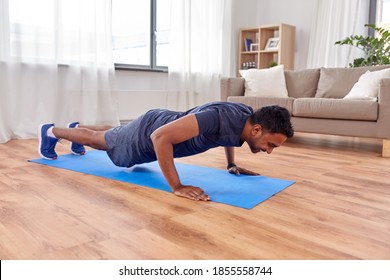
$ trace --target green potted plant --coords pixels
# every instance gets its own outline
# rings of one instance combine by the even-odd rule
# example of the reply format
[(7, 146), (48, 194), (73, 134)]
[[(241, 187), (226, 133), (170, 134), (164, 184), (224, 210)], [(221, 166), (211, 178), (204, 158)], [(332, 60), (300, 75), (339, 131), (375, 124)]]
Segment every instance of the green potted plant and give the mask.
[(272, 67), (278, 66), (278, 63), (274, 61), (273, 60), (270, 64), (269, 62), (269, 68), (273, 68)]
[(374, 30), (379, 34), (378, 38), (370, 36), (352, 35), (343, 40), (335, 42), (335, 44), (340, 45), (350, 45), (358, 48), (364, 51), (365, 56), (360, 58), (356, 58), (353, 62), (348, 65), (351, 67), (357, 67), (364, 66), (379, 65), (390, 64), (390, 31), (383, 28), (378, 27), (373, 24), (366, 24), (365, 26)]

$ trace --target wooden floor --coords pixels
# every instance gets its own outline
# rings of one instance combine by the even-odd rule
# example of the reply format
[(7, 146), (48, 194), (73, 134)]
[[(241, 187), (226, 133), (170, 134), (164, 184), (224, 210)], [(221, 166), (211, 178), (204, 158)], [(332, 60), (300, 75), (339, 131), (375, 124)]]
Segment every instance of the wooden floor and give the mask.
[[(297, 134), (295, 138), (276, 150), (270, 155), (262, 154), (252, 155), (246, 146), (237, 150), (237, 163), (267, 176), (295, 180), (295, 184), (251, 210), (247, 210), (213, 202), (196, 202), (177, 197), (169, 193), (45, 166), (29, 163), (28, 159), (37, 158), (37, 140), (14, 140), (0, 146), (0, 259), (334, 259), (390, 259), (390, 158), (380, 158), (381, 142), (377, 140), (345, 137)], [(223, 150), (218, 148), (200, 155), (178, 160), (182, 162), (224, 169), (226, 165)], [(67, 153), (68, 143), (58, 144), (59, 154)]]

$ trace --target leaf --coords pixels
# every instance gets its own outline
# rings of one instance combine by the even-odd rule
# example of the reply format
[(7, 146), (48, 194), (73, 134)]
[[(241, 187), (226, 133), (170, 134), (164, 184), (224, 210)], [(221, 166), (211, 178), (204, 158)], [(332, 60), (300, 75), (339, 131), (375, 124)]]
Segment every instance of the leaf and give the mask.
[(386, 64), (390, 64), (390, 31), (380, 27), (378, 27), (373, 24), (365, 24), (364, 26), (372, 29), (377, 32), (380, 36), (376, 37), (359, 35), (352, 35), (344, 39), (345, 40), (336, 41), (335, 44), (340, 45), (349, 45), (363, 50), (365, 54), (364, 57), (354, 59), (353, 63), (348, 64), (351, 67), (356, 67), (370, 65)]

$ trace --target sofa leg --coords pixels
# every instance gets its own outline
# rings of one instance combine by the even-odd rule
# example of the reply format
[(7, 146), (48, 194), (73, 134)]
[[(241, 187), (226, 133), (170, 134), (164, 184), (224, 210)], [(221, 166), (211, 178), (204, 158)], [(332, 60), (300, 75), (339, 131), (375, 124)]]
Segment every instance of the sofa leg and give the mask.
[(383, 139), (382, 153), (382, 157), (384, 157), (389, 158), (390, 156), (390, 140), (386, 139)]

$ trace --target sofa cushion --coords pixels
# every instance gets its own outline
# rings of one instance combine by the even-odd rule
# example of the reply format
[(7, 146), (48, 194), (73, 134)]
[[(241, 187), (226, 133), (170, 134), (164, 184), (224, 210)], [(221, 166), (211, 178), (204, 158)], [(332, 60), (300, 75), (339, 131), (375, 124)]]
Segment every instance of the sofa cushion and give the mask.
[(320, 68), (316, 69), (307, 69), (298, 71), (286, 70), (284, 71), (288, 96), (296, 98), (303, 97), (313, 97), (315, 96), (320, 75)]
[(352, 89), (353, 85), (357, 82), (361, 75), (368, 71), (375, 71), (383, 69), (390, 67), (390, 65), (381, 65), (379, 66), (360, 67), (354, 68), (321, 68), (317, 91), (315, 95), (316, 98), (342, 98)]
[(296, 117), (319, 118), (330, 119), (359, 120), (372, 121), (376, 121), (378, 116), (378, 102), (365, 100), (343, 99), (319, 98), (300, 98), (295, 100), (293, 106), (293, 116)]
[(271, 68), (263, 69), (256, 69), (240, 70), (240, 74), (245, 80), (245, 91), (244, 95), (247, 96), (272, 97), (288, 97), (284, 73), (284, 65), (280, 65)]
[(357, 99), (370, 98), (374, 98), (378, 97), (379, 88), (380, 80), (386, 78), (390, 78), (390, 69), (385, 69), (371, 72), (368, 70), (365, 74), (361, 75), (357, 83), (353, 86), (351, 90), (343, 99)]
[(294, 98), (289, 98), (261, 97), (262, 98), (256, 97), (255, 97), (233, 96), (229, 96), (231, 97), (228, 97), (227, 101), (231, 102), (242, 103), (252, 107), (255, 110), (262, 107), (272, 105), (278, 105), (285, 108), (291, 113), (292, 115)]

